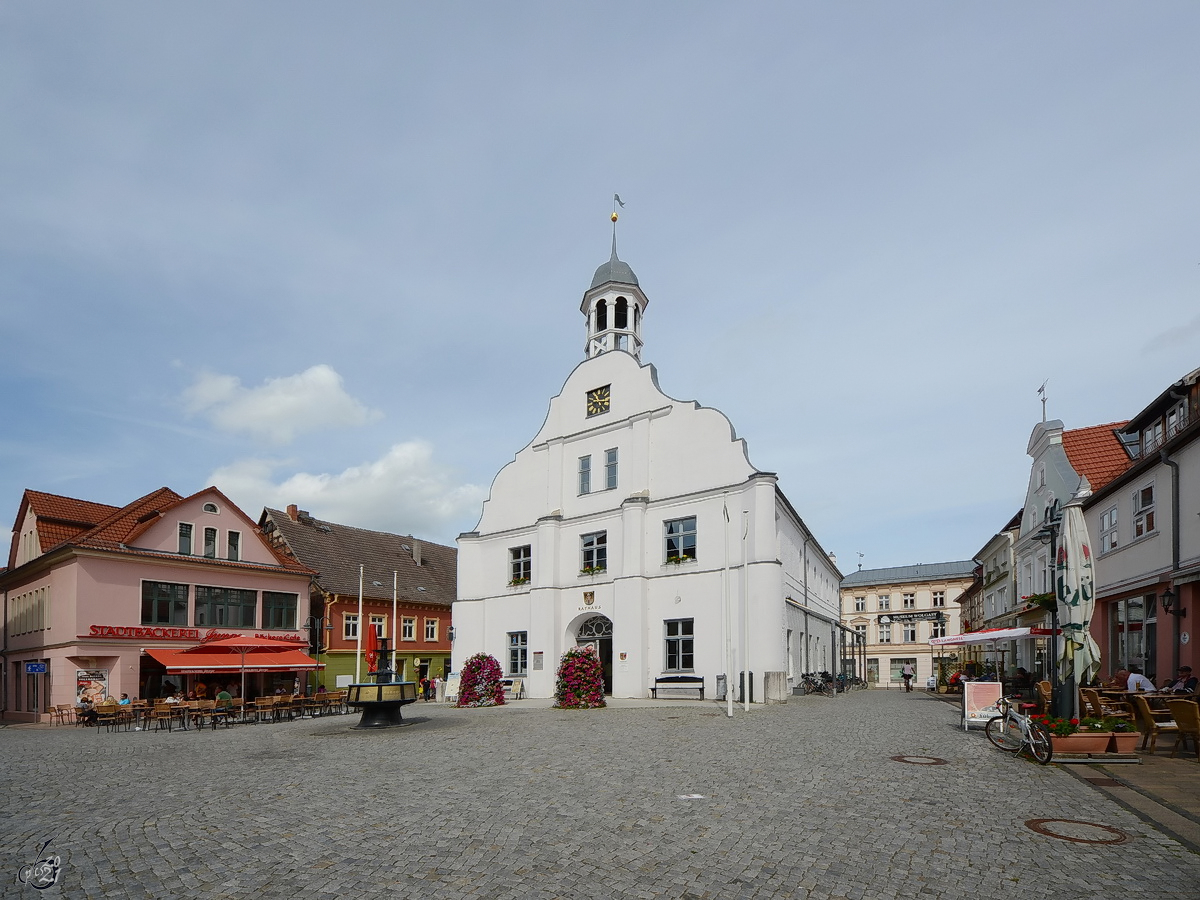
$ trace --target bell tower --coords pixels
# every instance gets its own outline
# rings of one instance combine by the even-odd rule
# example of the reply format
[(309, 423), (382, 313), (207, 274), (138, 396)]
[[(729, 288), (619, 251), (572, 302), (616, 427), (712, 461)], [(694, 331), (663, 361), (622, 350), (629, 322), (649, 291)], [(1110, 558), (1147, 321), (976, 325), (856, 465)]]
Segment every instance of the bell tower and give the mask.
[(596, 270), (589, 289), (584, 294), (580, 309), (587, 321), (586, 332), (585, 357), (592, 358), (606, 352), (625, 350), (639, 360), (642, 346), (642, 324), (648, 300), (638, 285), (638, 280), (631, 267), (617, 257), (615, 227), (616, 217), (613, 213), (614, 231), (611, 258)]

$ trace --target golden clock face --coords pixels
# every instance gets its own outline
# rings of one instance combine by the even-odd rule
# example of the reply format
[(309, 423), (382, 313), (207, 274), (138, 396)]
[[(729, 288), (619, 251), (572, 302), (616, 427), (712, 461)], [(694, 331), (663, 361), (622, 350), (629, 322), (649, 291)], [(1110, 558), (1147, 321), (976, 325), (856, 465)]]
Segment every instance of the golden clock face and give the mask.
[(606, 385), (587, 392), (586, 412), (589, 417), (607, 412), (610, 408), (611, 394), (610, 386)]

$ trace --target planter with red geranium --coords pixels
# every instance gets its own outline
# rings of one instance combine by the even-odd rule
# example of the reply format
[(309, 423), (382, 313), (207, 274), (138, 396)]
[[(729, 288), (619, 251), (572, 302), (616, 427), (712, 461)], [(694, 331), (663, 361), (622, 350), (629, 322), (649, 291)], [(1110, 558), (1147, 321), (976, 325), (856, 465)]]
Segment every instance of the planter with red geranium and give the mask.
[(1077, 719), (1046, 716), (1033, 716), (1050, 730), (1053, 753), (1076, 754), (1102, 753), (1107, 751), (1112, 733), (1103, 729), (1104, 724), (1101, 720), (1094, 718)]
[(603, 666), (594, 648), (588, 645), (570, 648), (563, 654), (557, 671), (554, 707), (562, 709), (581, 709), (602, 708), (606, 706), (604, 691)]
[(1128, 719), (1114, 718), (1105, 718), (1105, 728), (1111, 732), (1111, 737), (1107, 752), (1127, 754), (1135, 753), (1139, 741), (1143, 735), (1136, 730), (1133, 724)]

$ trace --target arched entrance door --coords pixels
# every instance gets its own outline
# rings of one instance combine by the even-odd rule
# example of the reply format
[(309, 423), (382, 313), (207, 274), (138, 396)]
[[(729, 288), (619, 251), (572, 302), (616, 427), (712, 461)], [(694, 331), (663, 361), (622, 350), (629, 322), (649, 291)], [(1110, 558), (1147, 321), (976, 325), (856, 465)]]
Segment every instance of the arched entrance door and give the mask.
[(605, 694), (611, 694), (613, 689), (612, 664), (612, 644), (613, 626), (611, 620), (601, 614), (587, 619), (580, 624), (576, 634), (577, 645), (594, 645), (602, 664)]

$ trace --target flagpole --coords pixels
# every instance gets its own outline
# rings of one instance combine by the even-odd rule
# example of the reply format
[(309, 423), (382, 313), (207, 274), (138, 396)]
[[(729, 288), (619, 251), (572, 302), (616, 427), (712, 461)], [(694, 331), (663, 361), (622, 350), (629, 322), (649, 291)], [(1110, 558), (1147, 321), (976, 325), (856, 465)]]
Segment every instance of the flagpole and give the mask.
[(726, 690), (726, 716), (732, 719), (733, 713), (732, 677), (733, 667), (732, 636), (732, 622), (729, 591), (729, 548), (728, 544), (730, 519), (726, 499), (723, 499), (724, 537), (724, 564), (722, 584), (724, 622), (725, 626)]
[(360, 571), (358, 601), (358, 626), (356, 630), (356, 651), (355, 674), (355, 683), (361, 683), (361, 656), (362, 652), (363, 618), (364, 565), (360, 564)]
[(393, 600), (392, 633), (391, 632), (392, 642), (391, 665), (393, 679), (398, 680), (396, 673), (397, 621), (398, 581), (398, 572), (394, 569)]
[(743, 643), (743, 664), (746, 672), (744, 692), (744, 711), (748, 712), (750, 708), (750, 697), (752, 689), (752, 675), (750, 670), (749, 647), (749, 627), (748, 578), (747, 567), (748, 563), (747, 546), (747, 541), (749, 522), (749, 510), (743, 510), (742, 557), (741, 573), (743, 617), (742, 635)]

